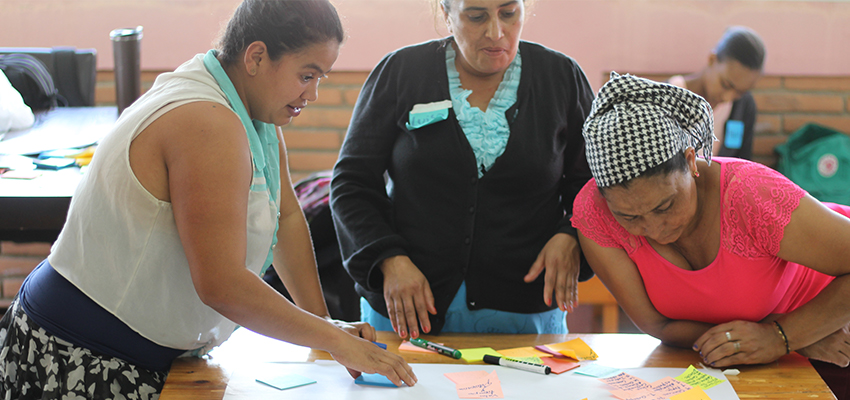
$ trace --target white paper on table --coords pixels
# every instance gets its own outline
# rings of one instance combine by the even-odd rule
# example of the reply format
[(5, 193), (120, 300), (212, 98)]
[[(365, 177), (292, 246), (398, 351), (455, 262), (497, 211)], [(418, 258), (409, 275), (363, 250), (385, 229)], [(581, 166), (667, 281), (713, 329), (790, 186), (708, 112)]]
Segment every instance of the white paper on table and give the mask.
[[(389, 388), (357, 386), (344, 367), (334, 361), (319, 361), (312, 363), (277, 363), (251, 364), (234, 372), (230, 378), (223, 400), (261, 399), (323, 399), (346, 400), (403, 399), (458, 399), (455, 384), (445, 377), (443, 373), (479, 370), (489, 372), (497, 369), (505, 399), (526, 399), (530, 398), (568, 400), (593, 399), (617, 399), (609, 392), (613, 388), (595, 378), (569, 373), (558, 375), (544, 375), (503, 367), (486, 365), (442, 364), (411, 364), (418, 378), (418, 383), (413, 387)], [(316, 384), (281, 391), (256, 382), (259, 371), (278, 373), (282, 375), (297, 374), (316, 380)], [(686, 368), (627, 368), (622, 371), (651, 382), (667, 377), (675, 377), (684, 372)], [(700, 370), (725, 381), (705, 392), (714, 400), (740, 400), (730, 383), (722, 375)]]

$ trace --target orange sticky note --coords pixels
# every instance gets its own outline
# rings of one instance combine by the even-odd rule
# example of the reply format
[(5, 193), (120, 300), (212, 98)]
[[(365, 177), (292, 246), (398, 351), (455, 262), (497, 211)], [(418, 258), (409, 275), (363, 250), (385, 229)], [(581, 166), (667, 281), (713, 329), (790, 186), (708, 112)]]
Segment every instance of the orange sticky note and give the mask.
[(462, 399), (487, 399), (504, 398), (500, 382), (495, 370), (484, 377), (464, 382), (456, 385), (457, 395)]
[(578, 338), (565, 342), (553, 344), (547, 344), (546, 347), (552, 350), (574, 359), (579, 360), (596, 360), (598, 356), (581, 338)]
[(548, 357), (552, 357), (552, 355), (548, 353), (543, 352), (534, 348), (535, 347), (527, 346), (529, 347), (510, 348), (512, 349), (499, 350), (497, 351), (505, 357), (514, 358), (536, 357), (543, 358)]
[(678, 394), (671, 397), (670, 396), (670, 400), (711, 400), (709, 396), (699, 387), (693, 387), (693, 388), (683, 393)]
[(551, 368), (551, 372), (555, 374), (560, 374), (575, 368), (579, 367), (579, 362), (569, 361), (566, 359), (562, 359), (551, 357), (541, 358), (544, 364), (549, 366)]

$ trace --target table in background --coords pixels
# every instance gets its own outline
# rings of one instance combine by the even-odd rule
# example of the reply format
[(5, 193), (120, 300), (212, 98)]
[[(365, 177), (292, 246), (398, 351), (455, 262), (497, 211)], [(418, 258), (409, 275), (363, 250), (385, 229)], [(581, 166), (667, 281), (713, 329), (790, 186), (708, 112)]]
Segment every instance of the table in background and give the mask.
[[(180, 358), (173, 363), (160, 400), (222, 400), (231, 375), (239, 368), (246, 368), (257, 363), (274, 361), (309, 362), (319, 359), (331, 359), (328, 353), (273, 340), (241, 328), (231, 338), (206, 358)], [(686, 368), (690, 365), (698, 366), (701, 360), (695, 352), (663, 345), (656, 339), (644, 334), (606, 334), (530, 335), (468, 334), (446, 333), (436, 337), (426, 335), (422, 338), (436, 340), (456, 348), (491, 347), (495, 349), (503, 349), (561, 342), (580, 337), (600, 356), (597, 362), (603, 365), (621, 368), (655, 367)], [(836, 399), (805, 357), (793, 353), (767, 365), (739, 366), (740, 375), (727, 377), (741, 399)], [(393, 332), (378, 332), (379, 341), (387, 344), (390, 351), (401, 355), (408, 363), (466, 363), (461, 360), (456, 360), (436, 354), (401, 352), (397, 350), (401, 341)]]
[[(57, 171), (41, 170), (42, 176), (31, 180), (6, 179), (0, 178), (0, 208), (4, 217), (0, 219), (0, 240), (6, 240), (22, 242), (53, 242), (64, 224), (71, 198), (81, 176), (80, 168), (72, 167)], [(0, 143), (0, 154), (32, 155), (48, 150), (68, 148), (84, 147), (97, 142), (110, 130), (117, 118), (117, 109), (113, 107), (60, 107), (47, 112), (36, 114), (36, 124), (31, 129), (8, 132)]]

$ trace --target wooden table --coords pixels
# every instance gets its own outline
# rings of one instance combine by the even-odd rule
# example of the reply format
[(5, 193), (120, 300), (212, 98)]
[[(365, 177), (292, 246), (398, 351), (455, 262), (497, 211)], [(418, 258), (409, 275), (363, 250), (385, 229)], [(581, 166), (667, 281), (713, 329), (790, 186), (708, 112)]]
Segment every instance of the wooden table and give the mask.
[[(239, 368), (265, 361), (311, 361), (330, 358), (328, 353), (272, 340), (241, 328), (233, 337), (205, 358), (179, 359), (174, 363), (159, 400), (222, 400), (230, 376)], [(600, 364), (622, 368), (653, 367), (685, 368), (691, 365), (698, 366), (701, 360), (694, 351), (661, 345), (657, 339), (641, 334), (589, 334), (543, 335), (449, 334), (436, 337), (427, 335), (422, 338), (439, 341), (456, 348), (491, 347), (501, 349), (561, 342), (580, 337), (598, 353)], [(793, 353), (767, 365), (738, 367), (740, 375), (727, 377), (741, 399), (836, 399), (805, 357)], [(401, 355), (410, 363), (465, 363), (444, 356), (396, 351), (401, 341), (393, 332), (378, 332), (379, 341), (387, 344), (390, 350)]]

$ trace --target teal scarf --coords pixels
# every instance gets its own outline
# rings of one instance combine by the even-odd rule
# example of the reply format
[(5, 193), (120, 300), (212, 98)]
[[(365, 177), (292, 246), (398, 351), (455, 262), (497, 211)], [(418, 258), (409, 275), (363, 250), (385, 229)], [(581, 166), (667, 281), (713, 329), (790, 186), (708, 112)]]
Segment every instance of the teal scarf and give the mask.
[[(213, 76), (226, 96), (230, 106), (239, 117), (246, 131), (253, 162), (253, 173), (255, 178), (265, 177), (266, 185), (255, 185), (252, 182), (251, 191), (267, 191), (271, 200), (277, 205), (278, 216), (281, 210), (277, 199), (280, 188), (280, 165), (279, 142), (276, 130), (274, 125), (251, 119), (245, 107), (234, 86), (216, 57), (216, 50), (209, 50), (204, 57), (204, 64), (209, 73)], [(273, 261), (273, 254), (272, 250), (277, 241), (277, 232), (279, 228), (279, 220), (275, 218), (275, 230), (271, 247), (261, 274), (262, 276)]]

